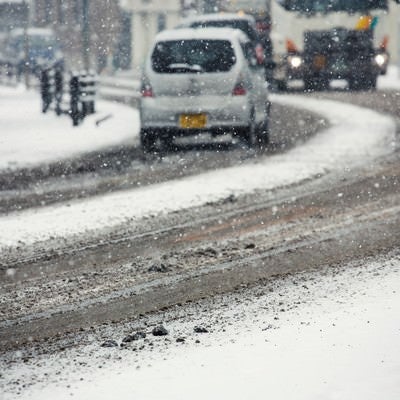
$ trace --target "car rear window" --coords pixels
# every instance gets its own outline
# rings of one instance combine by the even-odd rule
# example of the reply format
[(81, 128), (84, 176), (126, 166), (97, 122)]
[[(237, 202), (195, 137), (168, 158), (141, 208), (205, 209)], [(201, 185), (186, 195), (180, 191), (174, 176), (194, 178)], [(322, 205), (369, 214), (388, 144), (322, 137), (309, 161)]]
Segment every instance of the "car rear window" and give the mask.
[(214, 72), (226, 72), (230, 70), (236, 62), (234, 50), (230, 41), (226, 40), (212, 40), (188, 39), (190, 40), (169, 41), (165, 41), (157, 43), (151, 57), (152, 67), (155, 72), (160, 73), (191, 73)]

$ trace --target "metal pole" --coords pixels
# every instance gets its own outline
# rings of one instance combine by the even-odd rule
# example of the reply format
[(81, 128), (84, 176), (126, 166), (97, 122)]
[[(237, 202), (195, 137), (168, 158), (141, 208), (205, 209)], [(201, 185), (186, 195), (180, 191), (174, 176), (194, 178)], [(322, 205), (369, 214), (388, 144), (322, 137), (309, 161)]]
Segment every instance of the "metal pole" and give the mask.
[(82, 44), (82, 48), (83, 62), (84, 68), (87, 72), (90, 68), (90, 40), (89, 17), (89, 5), (88, 0), (83, 0), (82, 3), (83, 10), (83, 14), (82, 39), (83, 37)]
[(30, 26), (34, 26), (35, 25), (36, 13), (36, 0), (29, 0), (29, 16)]
[[(390, 9), (389, 8), (389, 12), (394, 12), (397, 17), (397, 25), (395, 30), (394, 28), (394, 35), (396, 36), (394, 39), (394, 43), (397, 44), (397, 50), (396, 48), (397, 54), (397, 70), (399, 80), (400, 78), (400, 7), (396, 6), (393, 6), (393, 4), (390, 5), (394, 7)], [(397, 3), (399, 2), (396, 0), (396, 4)]]
[(30, 7), (29, 3), (25, 0), (24, 0), (23, 5), (25, 10), (23, 34), (24, 34), (24, 73), (25, 85), (28, 90), (30, 86), (30, 56), (29, 58), (30, 47), (28, 31), (30, 20)]

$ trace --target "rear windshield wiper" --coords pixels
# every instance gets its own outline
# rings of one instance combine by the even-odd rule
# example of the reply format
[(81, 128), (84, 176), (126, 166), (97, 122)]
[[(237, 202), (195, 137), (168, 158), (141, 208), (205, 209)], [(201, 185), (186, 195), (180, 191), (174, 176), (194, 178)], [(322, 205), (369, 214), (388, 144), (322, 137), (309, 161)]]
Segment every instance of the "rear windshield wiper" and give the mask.
[(171, 70), (179, 71), (184, 72), (203, 72), (203, 68), (200, 65), (196, 64), (190, 65), (192, 64), (184, 63), (172, 63), (167, 66), (168, 69)]

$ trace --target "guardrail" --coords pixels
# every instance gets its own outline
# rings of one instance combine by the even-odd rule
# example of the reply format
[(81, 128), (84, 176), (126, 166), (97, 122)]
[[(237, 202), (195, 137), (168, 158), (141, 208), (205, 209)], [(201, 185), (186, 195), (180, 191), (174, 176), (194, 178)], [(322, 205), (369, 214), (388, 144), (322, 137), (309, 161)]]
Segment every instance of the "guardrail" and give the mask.
[(101, 98), (113, 101), (121, 102), (135, 108), (137, 108), (139, 104), (140, 94), (140, 78), (135, 74), (127, 73), (123, 75), (111, 76), (106, 76), (100, 77), (98, 93)]

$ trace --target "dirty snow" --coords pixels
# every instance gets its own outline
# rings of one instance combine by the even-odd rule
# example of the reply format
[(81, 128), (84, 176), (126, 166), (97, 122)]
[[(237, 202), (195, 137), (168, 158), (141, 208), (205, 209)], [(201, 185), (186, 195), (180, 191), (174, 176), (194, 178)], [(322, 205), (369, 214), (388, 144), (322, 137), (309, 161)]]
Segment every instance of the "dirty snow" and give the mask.
[[(170, 331), (169, 344), (162, 339), (154, 339), (154, 346), (146, 348), (140, 353), (118, 348), (99, 349), (100, 342), (93, 337), (91, 344), (48, 356), (37, 355), (33, 361), (23, 362), (16, 353), (14, 363), (1, 370), (1, 396), (4, 400), (19, 399), (40, 400), (133, 398), (150, 400), (201, 399), (232, 399), (272, 398), (278, 400), (374, 400), (378, 397), (387, 400), (398, 400), (400, 395), (400, 257), (397, 253), (390, 257), (345, 267), (341, 270), (326, 270), (321, 274), (306, 273), (284, 279), (257, 297), (253, 294), (223, 298), (214, 310), (210, 305), (192, 309), (190, 318), (170, 318), (167, 327)], [(229, 194), (291, 183), (319, 173), (350, 167), (355, 163), (370, 162), (374, 157), (391, 151), (394, 138), (394, 124), (392, 120), (365, 109), (333, 102), (309, 100), (302, 97), (275, 96), (272, 101), (289, 103), (319, 112), (330, 120), (331, 127), (304, 145), (285, 154), (267, 158), (252, 165), (228, 169), (151, 187), (43, 209), (12, 214), (1, 218), (0, 245), (15, 245), (19, 239), (29, 243), (51, 236), (82, 232), (106, 225), (151, 213), (187, 207)], [(192, 326), (206, 323), (211, 333), (195, 336)], [(179, 336), (188, 337), (184, 345), (173, 342)], [(112, 338), (120, 341), (125, 332), (114, 332)]]
[[(10, 383), (19, 381), (19, 385), (9, 385), (3, 399), (94, 399), (98, 400), (115, 398), (122, 399), (170, 400), (183, 399), (240, 399), (271, 398), (277, 400), (354, 400), (399, 399), (400, 393), (400, 255), (395, 253), (388, 257), (348, 265), (341, 269), (324, 269), (319, 273), (305, 273), (281, 279), (265, 287), (217, 299), (210, 305), (206, 301), (197, 308), (182, 311), (181, 316), (167, 315), (168, 342), (163, 338), (151, 338), (141, 350), (132, 351), (133, 345), (125, 350), (119, 348), (101, 349), (99, 339), (92, 339), (92, 344), (51, 356), (39, 357), (25, 364), (16, 357), (15, 364), (3, 374)], [(192, 327), (200, 324), (207, 327), (210, 333), (195, 334)], [(113, 330), (109, 337), (120, 342), (125, 332)], [(186, 337), (185, 344), (175, 342), (176, 337)]]

